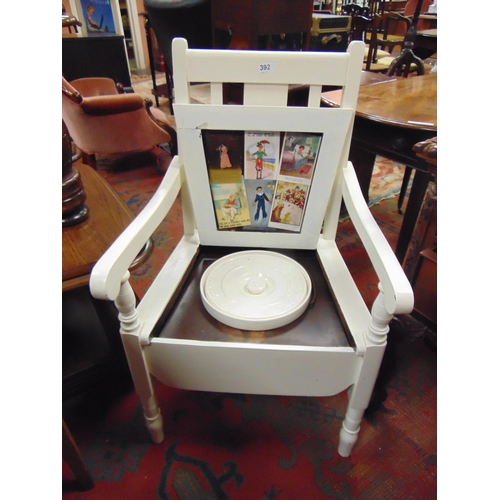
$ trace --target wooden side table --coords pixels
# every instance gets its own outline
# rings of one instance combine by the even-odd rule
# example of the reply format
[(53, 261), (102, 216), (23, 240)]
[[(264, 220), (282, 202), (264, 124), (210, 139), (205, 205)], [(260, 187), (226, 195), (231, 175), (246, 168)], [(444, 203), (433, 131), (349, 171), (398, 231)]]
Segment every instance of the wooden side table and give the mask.
[[(115, 375), (128, 376), (128, 371), (124, 353), (119, 334), (119, 324), (115, 307), (111, 302), (96, 300), (90, 295), (89, 282), (91, 270), (97, 261), (135, 217), (125, 203), (104, 179), (92, 168), (80, 162), (74, 165), (80, 173), (87, 197), (85, 202), (89, 210), (89, 217), (80, 224), (62, 229), (62, 321), (63, 347), (63, 399), (66, 399), (109, 378), (111, 384)], [(151, 241), (142, 251), (129, 269), (134, 270), (148, 259), (153, 249)]]
[(413, 149), (422, 162), (427, 164), (432, 180), (428, 187), (408, 248), (403, 265), (404, 270), (414, 289), (415, 301), (414, 310), (412, 314), (435, 329), (437, 325), (437, 136), (414, 145)]

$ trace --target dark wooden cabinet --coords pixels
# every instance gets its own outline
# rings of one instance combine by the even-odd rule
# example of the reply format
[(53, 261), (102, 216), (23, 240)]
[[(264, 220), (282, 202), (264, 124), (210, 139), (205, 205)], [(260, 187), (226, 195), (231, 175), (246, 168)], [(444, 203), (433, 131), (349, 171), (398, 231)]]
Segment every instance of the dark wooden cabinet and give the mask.
[[(224, 42), (229, 36), (232, 45), (239, 44), (243, 48), (257, 49), (262, 48), (271, 49), (273, 42), (271, 38), (274, 35), (289, 34), (302, 34), (302, 49), (309, 49), (313, 7), (313, 0), (298, 0), (291, 2), (284, 0), (242, 0), (229, 4), (224, 0), (211, 0), (212, 22), (212, 35), (214, 48), (226, 48)], [(264, 38), (264, 46), (259, 42)]]
[(69, 81), (85, 77), (110, 77), (116, 82), (122, 83), (126, 91), (132, 91), (126, 48), (123, 36), (111, 35), (79, 37), (68, 35), (62, 37), (62, 75)]

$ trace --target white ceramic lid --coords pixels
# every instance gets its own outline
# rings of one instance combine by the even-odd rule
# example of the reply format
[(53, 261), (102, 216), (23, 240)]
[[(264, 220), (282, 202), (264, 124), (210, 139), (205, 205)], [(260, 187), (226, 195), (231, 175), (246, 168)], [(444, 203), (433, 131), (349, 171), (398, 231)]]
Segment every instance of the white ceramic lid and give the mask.
[(311, 292), (311, 281), (305, 269), (294, 260), (281, 254), (268, 251), (251, 250), (230, 254), (214, 262), (203, 274), (200, 285), (201, 296), (204, 306), (212, 316), (226, 325), (245, 330), (264, 330), (281, 327), (298, 318), (307, 308)]

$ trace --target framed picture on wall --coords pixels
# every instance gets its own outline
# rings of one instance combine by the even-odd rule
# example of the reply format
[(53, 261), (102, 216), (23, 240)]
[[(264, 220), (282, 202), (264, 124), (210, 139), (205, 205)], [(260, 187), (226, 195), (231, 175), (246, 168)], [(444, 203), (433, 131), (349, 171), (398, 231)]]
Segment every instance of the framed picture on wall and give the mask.
[(111, 0), (80, 0), (83, 19), (87, 33), (90, 36), (94, 35), (113, 34), (117, 34)]

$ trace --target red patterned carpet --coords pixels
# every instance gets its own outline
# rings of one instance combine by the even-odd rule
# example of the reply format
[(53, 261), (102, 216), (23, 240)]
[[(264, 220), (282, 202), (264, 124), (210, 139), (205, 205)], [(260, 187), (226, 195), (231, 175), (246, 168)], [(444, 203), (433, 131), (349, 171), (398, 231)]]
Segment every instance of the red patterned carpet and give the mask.
[[(303, 500), (325, 499), (433, 499), (437, 497), (436, 444), (436, 355), (424, 342), (425, 327), (408, 316), (394, 322), (373, 403), (363, 420), (359, 439), (350, 458), (341, 458), (336, 451), (338, 436), (347, 401), (346, 394), (323, 398), (279, 397), (183, 391), (156, 384), (165, 424), (165, 441), (159, 445), (152, 444), (143, 424), (140, 405), (129, 380), (111, 389), (96, 388), (76, 401), (65, 402), (63, 415), (95, 480), (94, 488), (86, 492), (79, 492), (68, 467), (63, 463), (63, 500), (103, 499), (138, 500), (160, 499)], [(160, 181), (166, 153), (161, 154), (159, 164), (153, 155), (139, 169), (124, 163), (99, 169), (135, 213), (140, 212)], [(366, 302), (370, 305), (376, 294), (377, 281), (351, 223), (348, 219), (339, 225), (338, 243), (362, 291)], [(133, 284), (140, 297), (161, 263), (176, 244), (181, 232), (180, 209), (176, 207), (154, 234), (155, 250), (148, 263), (134, 273)], [(402, 216), (396, 211), (397, 198), (388, 198), (370, 208), (391, 244), (394, 248)], [(392, 173), (381, 167), (380, 177)]]

